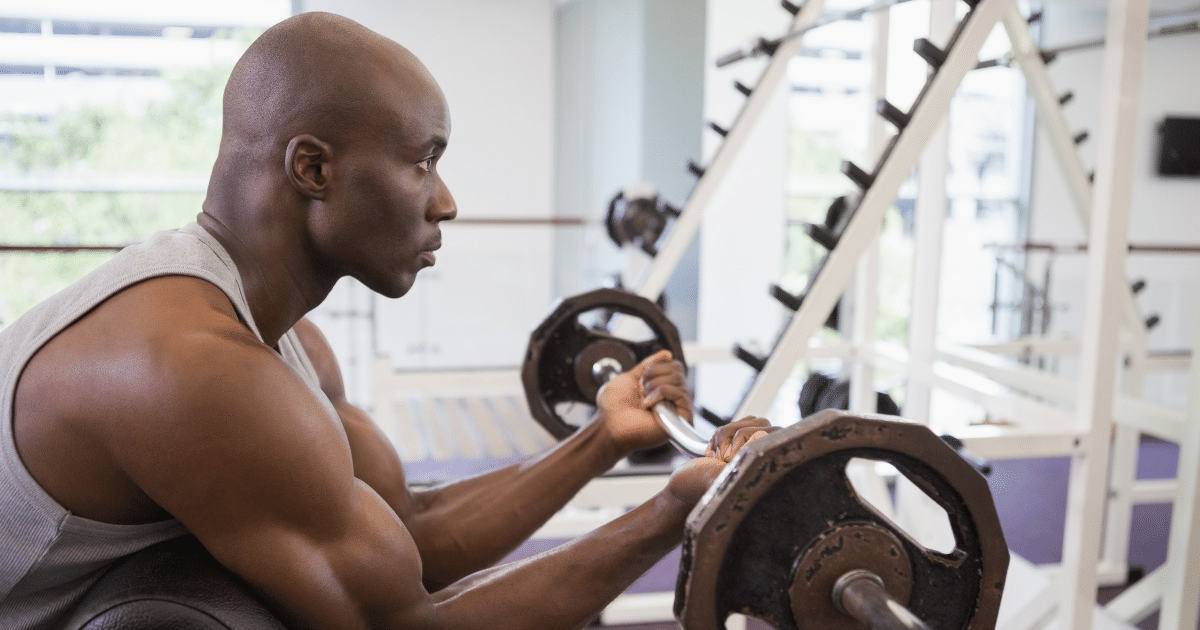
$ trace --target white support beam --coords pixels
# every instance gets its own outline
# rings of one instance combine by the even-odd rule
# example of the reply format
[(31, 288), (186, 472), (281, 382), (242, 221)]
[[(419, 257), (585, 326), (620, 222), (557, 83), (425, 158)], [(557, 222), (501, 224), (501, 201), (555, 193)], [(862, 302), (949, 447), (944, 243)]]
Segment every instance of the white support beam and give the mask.
[[(702, 218), (726, 174), (755, 127), (756, 122), (786, 77), (788, 62), (800, 51), (803, 37), (794, 37), (781, 43), (755, 86), (737, 120), (729, 130), (711, 163), (705, 166), (705, 174), (699, 180), (651, 264), (647, 266), (642, 277), (633, 287), (639, 295), (652, 300), (657, 299), (698, 231)], [(793, 19), (789, 32), (805, 28), (815, 23), (822, 15), (824, 0), (808, 0)], [(624, 321), (615, 332), (618, 336), (629, 333)]]
[[(944, 226), (949, 206), (946, 187), (949, 170), (949, 148), (948, 115), (938, 123), (917, 167), (918, 191), (914, 212), (914, 252), (911, 309), (908, 330), (908, 342), (911, 361), (931, 365), (935, 358), (935, 351), (940, 290)], [(929, 40), (943, 49), (952, 35), (955, 24), (955, 0), (932, 0), (930, 7)], [(931, 391), (925, 384), (916, 381), (907, 383), (905, 395), (905, 416), (925, 423), (929, 422)]]
[[(1185, 434), (1181, 443), (1177, 476), (1177, 493), (1172, 513), (1166, 566), (1167, 576), (1165, 582), (1159, 624), (1159, 628), (1193, 630), (1200, 622), (1200, 520), (1200, 355), (1194, 352), (1189, 389), (1189, 398)], [(1200, 326), (1198, 326), (1193, 345), (1200, 347)]]
[[(1082, 226), (1085, 232), (1089, 232), (1093, 205), (1093, 189), (1074, 140), (1074, 134), (1068, 126), (1059, 98), (1050, 81), (1039, 48), (1032, 38), (1025, 19), (1015, 5), (1004, 16), (1004, 25), (1012, 46), (1012, 54), (1026, 79), (1027, 88), (1034, 102), (1039, 123), (1046, 132), (1050, 145), (1061, 170)], [(1127, 282), (1124, 294), (1120, 299), (1124, 315), (1125, 331), (1135, 346), (1144, 347), (1147, 335), (1144, 317)]]
[[(1128, 569), (1128, 556), (1134, 503), (1133, 488), (1137, 474), (1137, 463), (1140, 441), (1140, 430), (1127, 424), (1117, 424), (1112, 447), (1111, 464), (1100, 568), (1101, 574), (1126, 576)], [(1136, 349), (1127, 356), (1121, 386), (1124, 395), (1139, 400), (1143, 392), (1146, 353), (1144, 346)]]
[(946, 116), (951, 99), (966, 73), (977, 65), (979, 52), (988, 34), (1014, 0), (982, 0), (968, 16), (966, 22), (946, 60), (928, 85), (905, 130), (899, 137), (882, 169), (864, 195), (855, 213), (805, 298), (801, 307), (791, 319), (774, 351), (738, 409), (736, 416), (767, 414), (779, 389), (798, 360), (803, 358), (808, 339), (824, 321), (848, 283), (858, 260), (874, 238), (884, 214), (895, 198), (900, 185), (909, 174), (940, 121)]
[[(1137, 624), (1150, 616), (1159, 609), (1163, 592), (1168, 579), (1167, 565), (1165, 563), (1128, 588), (1106, 605), (1105, 610), (1120, 619), (1132, 624)], [(1169, 627), (1160, 625), (1165, 630)]]
[[(1017, 364), (986, 352), (967, 347), (957, 347), (944, 345), (939, 348), (938, 359), (945, 362), (977, 373), (985, 377), (1029, 395), (1040, 397), (1052, 404), (1067, 405), (1077, 400), (1079, 388), (1075, 381), (1030, 367)], [(1119, 393), (1114, 400), (1111, 419), (1121, 424), (1166, 440), (1178, 443), (1183, 438), (1184, 416), (1182, 412), (1130, 395)]]
[(1109, 7), (1096, 177), (1089, 235), (1088, 272), (1076, 422), (1086, 432), (1084, 438), (1085, 454), (1073, 456), (1068, 496), (1063, 557), (1064, 600), (1059, 610), (1059, 627), (1065, 630), (1088, 630), (1092, 621), (1097, 583), (1097, 559), (1100, 554), (1100, 528), (1107, 489), (1107, 471), (1118, 354), (1118, 333), (1121, 309), (1115, 308), (1127, 293), (1125, 267), (1133, 173), (1133, 153), (1128, 150), (1137, 140), (1137, 115), (1148, 14), (1148, 0), (1111, 0)]
[[(854, 283), (853, 307), (854, 313), (852, 340), (856, 348), (872, 347), (877, 338), (878, 299), (880, 271), (878, 232), (859, 262)], [(872, 104), (885, 96), (886, 88), (890, 13), (886, 10), (873, 12), (868, 17), (872, 31), (870, 99)], [(874, 386), (875, 371), (871, 362), (860, 356), (852, 363), (849, 409), (856, 412), (873, 413), (877, 411), (877, 398)], [(868, 158), (872, 164), (878, 161), (886, 144), (883, 118), (871, 111), (868, 132)]]

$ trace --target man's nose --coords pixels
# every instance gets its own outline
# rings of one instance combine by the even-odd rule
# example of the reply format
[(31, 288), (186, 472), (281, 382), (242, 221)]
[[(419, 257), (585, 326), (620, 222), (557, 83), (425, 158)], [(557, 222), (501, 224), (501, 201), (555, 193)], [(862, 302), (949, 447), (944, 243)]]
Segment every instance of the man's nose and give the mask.
[(454, 199), (447, 186), (442, 184), (431, 203), (427, 216), (428, 221), (436, 223), (442, 221), (453, 220), (457, 215), (457, 207)]

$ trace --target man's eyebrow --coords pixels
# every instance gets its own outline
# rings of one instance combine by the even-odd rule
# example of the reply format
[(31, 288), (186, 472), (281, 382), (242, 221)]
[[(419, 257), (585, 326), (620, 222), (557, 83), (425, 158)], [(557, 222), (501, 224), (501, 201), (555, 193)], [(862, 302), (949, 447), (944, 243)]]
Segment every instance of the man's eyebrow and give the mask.
[(448, 142), (446, 138), (439, 135), (435, 135), (428, 140), (422, 145), (423, 147), (440, 149), (444, 150), (447, 146)]

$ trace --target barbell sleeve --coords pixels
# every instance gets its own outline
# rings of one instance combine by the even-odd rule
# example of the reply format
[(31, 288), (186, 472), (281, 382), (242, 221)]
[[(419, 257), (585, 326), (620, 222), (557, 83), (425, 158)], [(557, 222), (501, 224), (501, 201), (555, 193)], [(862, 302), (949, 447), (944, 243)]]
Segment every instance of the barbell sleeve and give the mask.
[(904, 607), (889, 596), (884, 587), (882, 579), (870, 571), (862, 570), (854, 570), (842, 575), (835, 584), (832, 593), (834, 604), (840, 611), (865, 624), (868, 630), (931, 630), (929, 626)]

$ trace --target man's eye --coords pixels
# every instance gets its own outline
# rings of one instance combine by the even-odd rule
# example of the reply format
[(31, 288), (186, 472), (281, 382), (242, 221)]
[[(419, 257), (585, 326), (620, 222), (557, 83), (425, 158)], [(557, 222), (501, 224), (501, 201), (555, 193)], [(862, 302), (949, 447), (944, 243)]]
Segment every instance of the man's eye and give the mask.
[(418, 166), (423, 170), (428, 172), (432, 167), (435, 158), (432, 156), (418, 162)]

